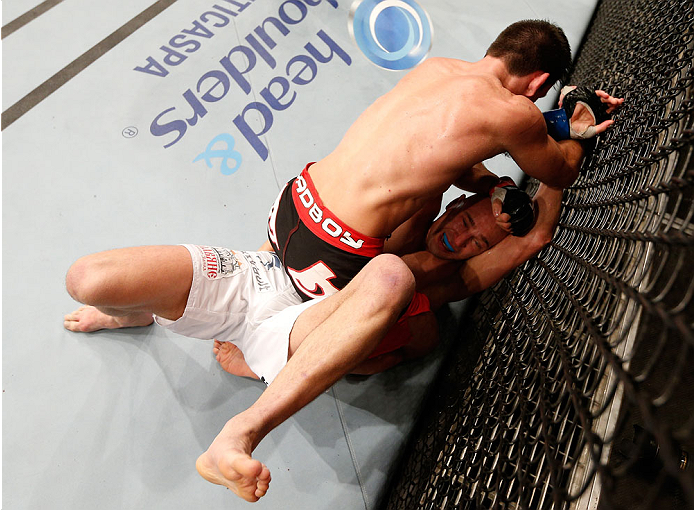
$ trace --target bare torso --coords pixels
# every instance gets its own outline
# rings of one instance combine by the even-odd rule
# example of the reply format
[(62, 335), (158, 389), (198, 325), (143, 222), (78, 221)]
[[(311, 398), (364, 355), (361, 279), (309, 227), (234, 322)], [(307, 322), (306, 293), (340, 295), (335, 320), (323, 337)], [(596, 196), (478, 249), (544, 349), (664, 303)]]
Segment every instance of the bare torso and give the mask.
[(475, 64), (451, 59), (431, 59), (406, 75), (395, 88), (380, 98), (365, 111), (350, 128), (336, 149), (309, 169), (309, 173), (324, 204), (346, 224), (365, 235), (383, 238), (423, 206), (428, 199), (438, 196), (456, 181), (464, 183), (466, 171), (476, 164), (505, 150), (504, 140), (513, 111), (527, 109), (531, 102), (506, 90), (497, 78), (476, 72)]

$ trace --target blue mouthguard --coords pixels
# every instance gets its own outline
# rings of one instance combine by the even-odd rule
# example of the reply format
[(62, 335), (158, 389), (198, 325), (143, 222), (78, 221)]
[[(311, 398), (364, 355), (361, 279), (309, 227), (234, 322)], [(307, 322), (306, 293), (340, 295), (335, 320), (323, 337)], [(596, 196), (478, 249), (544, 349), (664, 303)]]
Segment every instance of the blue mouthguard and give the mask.
[(442, 239), (444, 244), (449, 251), (453, 252), (455, 251), (449, 241), (446, 234), (444, 232)]

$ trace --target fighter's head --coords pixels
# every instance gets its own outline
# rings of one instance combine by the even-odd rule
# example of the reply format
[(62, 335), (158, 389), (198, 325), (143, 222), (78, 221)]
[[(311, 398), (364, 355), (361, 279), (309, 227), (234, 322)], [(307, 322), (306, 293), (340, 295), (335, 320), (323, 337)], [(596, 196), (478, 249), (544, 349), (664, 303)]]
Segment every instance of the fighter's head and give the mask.
[(564, 82), (567, 77), (569, 69), (572, 63), (570, 45), (562, 29), (556, 25), (543, 20), (524, 20), (512, 24), (502, 31), (488, 49), (486, 54), (502, 60), (511, 75), (520, 76), (526, 76), (540, 71), (549, 75), (532, 99), (533, 101), (545, 95), (556, 81)]
[(507, 231), (499, 227), (493, 215), (490, 198), (483, 195), (473, 195), (469, 197), (462, 196), (448, 204), (444, 213), (432, 224), (427, 233), (426, 240), (426, 250), (439, 258), (453, 260), (465, 260), (482, 253), (498, 243), (508, 235)]

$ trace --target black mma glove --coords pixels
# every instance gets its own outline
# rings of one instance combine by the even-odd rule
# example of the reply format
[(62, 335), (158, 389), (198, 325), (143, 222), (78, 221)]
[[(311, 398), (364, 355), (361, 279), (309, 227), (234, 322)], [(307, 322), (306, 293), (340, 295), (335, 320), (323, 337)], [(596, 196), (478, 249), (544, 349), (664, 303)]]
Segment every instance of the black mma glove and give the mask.
[[(582, 140), (595, 137), (596, 133), (595, 126), (610, 118), (605, 105), (593, 90), (584, 86), (580, 86), (568, 92), (564, 95), (561, 108), (543, 113), (547, 124), (548, 134), (556, 140), (577, 139)], [(593, 119), (593, 125), (592, 125), (580, 132), (576, 131), (572, 125), (571, 118), (578, 103), (582, 105), (588, 110)], [(562, 93), (568, 88), (564, 86)]]
[(514, 236), (523, 236), (529, 232), (533, 225), (535, 220), (533, 204), (527, 193), (517, 187), (510, 177), (505, 176), (490, 190), (490, 194), (492, 201), (499, 199), (502, 203), (502, 213), (510, 214), (511, 232)]

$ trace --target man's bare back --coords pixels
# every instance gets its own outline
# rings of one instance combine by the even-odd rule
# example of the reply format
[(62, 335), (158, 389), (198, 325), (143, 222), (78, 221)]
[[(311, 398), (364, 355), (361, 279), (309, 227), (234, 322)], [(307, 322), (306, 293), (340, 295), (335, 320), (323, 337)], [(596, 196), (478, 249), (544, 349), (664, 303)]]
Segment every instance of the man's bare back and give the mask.
[(507, 139), (517, 136), (517, 130), (534, 121), (544, 122), (540, 112), (528, 99), (505, 88), (499, 76), (499, 61), (489, 58), (473, 63), (451, 59), (435, 58), (429, 60), (406, 75), (393, 90), (382, 96), (358, 118), (332, 153), (312, 166), (309, 171), (323, 203), (344, 222), (365, 235), (384, 237), (423, 206), (427, 200), (442, 193), (455, 182), (465, 188), (466, 175), (475, 164), (507, 150)]

